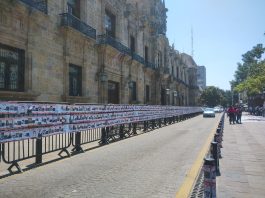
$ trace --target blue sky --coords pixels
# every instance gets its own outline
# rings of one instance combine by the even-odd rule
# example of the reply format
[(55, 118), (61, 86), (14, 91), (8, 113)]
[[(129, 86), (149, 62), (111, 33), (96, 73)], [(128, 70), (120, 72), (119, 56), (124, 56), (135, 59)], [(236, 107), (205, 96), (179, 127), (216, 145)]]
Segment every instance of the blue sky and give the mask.
[(237, 67), (237, 63), (241, 61), (241, 55), (251, 49), (255, 45), (259, 43), (265, 43), (265, 0), (166, 0), (166, 6), (169, 10), (167, 14), (168, 16), (167, 35), (171, 44), (174, 43), (176, 49), (181, 52), (191, 54), (191, 28), (193, 28), (194, 52), (194, 59), (198, 65), (202, 65), (206, 66), (207, 78), (207, 86), (213, 85), (226, 90), (230, 89), (230, 85), (229, 83), (233, 78), (234, 73)]

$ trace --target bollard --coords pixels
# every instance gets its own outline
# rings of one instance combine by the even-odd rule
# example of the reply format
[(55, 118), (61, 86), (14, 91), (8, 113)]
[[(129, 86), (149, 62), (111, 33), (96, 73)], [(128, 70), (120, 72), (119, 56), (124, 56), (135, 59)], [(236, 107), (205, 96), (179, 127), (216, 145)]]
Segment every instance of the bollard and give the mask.
[(221, 128), (217, 128), (217, 130), (216, 131), (219, 136), (221, 141), (223, 141), (223, 137), (222, 139), (223, 135)]
[(205, 158), (204, 161), (203, 169), (204, 173), (204, 198), (216, 198), (216, 174), (215, 170), (214, 159), (212, 158)]
[(42, 136), (41, 136), (37, 138), (36, 141), (36, 154), (35, 163), (38, 164), (42, 163)]
[(218, 142), (220, 148), (223, 148), (222, 143), (222, 137), (220, 133), (216, 133), (214, 137), (214, 139), (217, 143)]
[(221, 158), (222, 158), (221, 154), (221, 150), (222, 146), (221, 141), (218, 134), (215, 134), (214, 137), (214, 141), (217, 142), (217, 148), (219, 157), (218, 155), (218, 157)]
[(212, 155), (215, 161), (216, 173), (217, 176), (220, 176), (219, 164), (219, 160), (218, 147), (218, 143), (213, 141), (212, 143), (211, 141)]

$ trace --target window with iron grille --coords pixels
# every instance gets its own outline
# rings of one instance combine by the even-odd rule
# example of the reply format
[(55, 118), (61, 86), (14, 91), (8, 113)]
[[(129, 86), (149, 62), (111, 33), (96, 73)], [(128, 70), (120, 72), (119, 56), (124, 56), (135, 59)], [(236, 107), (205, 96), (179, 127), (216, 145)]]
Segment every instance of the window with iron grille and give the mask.
[(69, 96), (82, 96), (82, 68), (79, 66), (75, 66), (77, 65), (70, 64), (69, 67)]
[(69, 0), (67, 1), (68, 13), (80, 19), (80, 0)]
[(14, 48), (6, 45), (0, 44), (0, 90), (13, 91), (23, 91), (24, 89), (24, 77), (25, 57), (25, 51), (20, 49)]
[(146, 94), (146, 102), (149, 102), (150, 100), (150, 89), (149, 85), (146, 85), (146, 90), (145, 88)]
[(137, 101), (137, 95), (136, 82), (134, 81), (130, 82), (132, 83), (131, 87), (132, 85), (131, 90), (131, 97), (132, 101)]
[(116, 16), (109, 11), (107, 9), (105, 12), (105, 24), (106, 34), (114, 38), (115, 38), (116, 24)]

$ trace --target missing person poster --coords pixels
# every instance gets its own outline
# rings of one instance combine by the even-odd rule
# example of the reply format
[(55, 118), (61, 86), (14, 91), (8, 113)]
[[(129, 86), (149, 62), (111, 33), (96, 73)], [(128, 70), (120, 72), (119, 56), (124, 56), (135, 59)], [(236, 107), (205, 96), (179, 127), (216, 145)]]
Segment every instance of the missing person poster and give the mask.
[(87, 104), (81, 105), (53, 104), (32, 103), (0, 102), (0, 143), (12, 141), (16, 141), (24, 139), (35, 138), (52, 135), (60, 133), (66, 133), (75, 132), (118, 125), (157, 119), (182, 115), (201, 111), (201, 109), (197, 107), (157, 106), (159, 105), (112, 105)]

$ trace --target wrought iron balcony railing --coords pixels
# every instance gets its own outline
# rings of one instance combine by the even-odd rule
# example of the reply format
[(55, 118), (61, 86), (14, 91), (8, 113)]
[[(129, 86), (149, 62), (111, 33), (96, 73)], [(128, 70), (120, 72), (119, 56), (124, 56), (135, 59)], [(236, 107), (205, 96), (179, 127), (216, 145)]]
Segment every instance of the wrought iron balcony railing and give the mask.
[(19, 0), (29, 6), (38, 10), (46, 14), (48, 13), (47, 0)]
[(104, 35), (106, 34), (102, 35), (98, 35), (97, 38), (97, 43), (100, 44), (107, 44), (111, 46), (116, 49), (122, 53), (126, 54), (127, 55), (131, 56), (132, 54), (131, 50), (123, 44), (114, 38), (108, 35)]
[(61, 15), (60, 13), (61, 19), (61, 26), (66, 26), (71, 27), (80, 32), (93, 39), (96, 39), (96, 30), (87, 24), (83, 22), (78, 18), (74, 16), (69, 13), (62, 13)]
[(144, 58), (139, 55), (135, 53), (134, 52), (132, 58), (142, 64), (145, 65), (145, 61), (146, 62)]
[(145, 62), (145, 66), (152, 69), (156, 70), (157, 69), (154, 63), (149, 62)]
[(127, 55), (132, 57), (133, 60), (135, 60), (140, 63), (144, 65), (149, 68), (154, 69), (156, 69), (154, 64), (147, 61), (141, 56), (136, 53), (131, 51), (132, 50), (120, 42), (116, 39), (108, 35), (104, 34), (105, 35), (98, 35), (97, 38), (97, 43), (100, 44), (107, 44), (118, 50), (120, 52)]
[(182, 80), (175, 77), (174, 76), (174, 80), (181, 84), (185, 85), (185, 86), (189, 87), (189, 85)]

